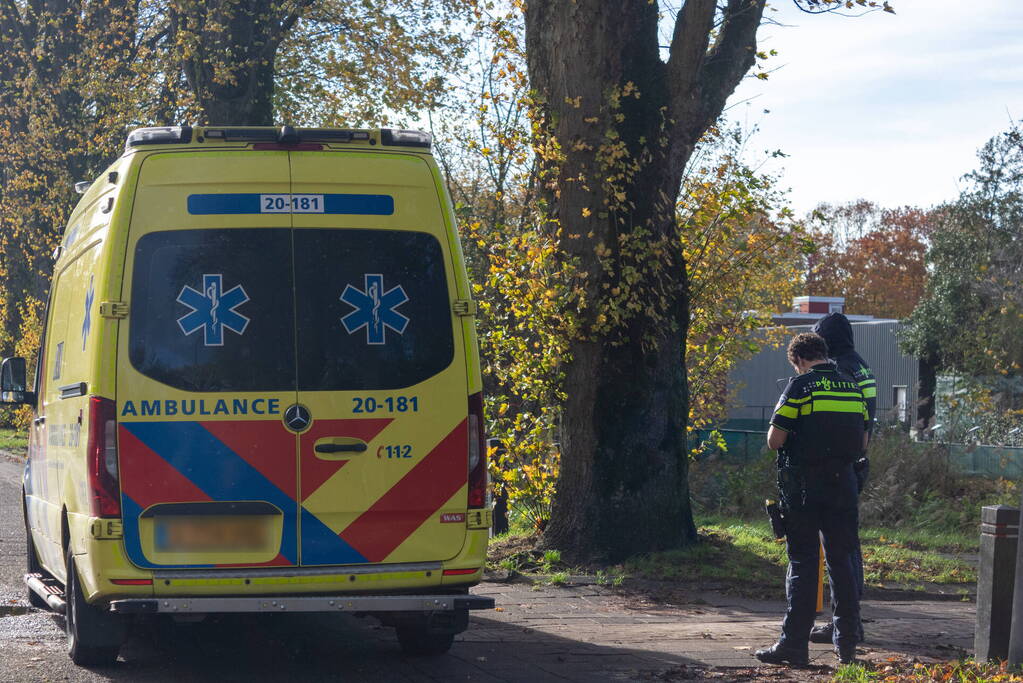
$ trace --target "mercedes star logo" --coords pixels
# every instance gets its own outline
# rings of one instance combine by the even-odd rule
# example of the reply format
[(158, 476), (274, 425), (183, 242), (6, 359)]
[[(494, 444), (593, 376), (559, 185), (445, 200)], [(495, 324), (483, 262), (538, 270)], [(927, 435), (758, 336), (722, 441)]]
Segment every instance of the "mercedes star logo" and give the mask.
[(287, 408), (284, 414), (284, 422), (289, 429), (295, 432), (300, 432), (306, 430), (309, 426), (311, 422), (311, 414), (308, 408), (300, 404), (296, 403)]

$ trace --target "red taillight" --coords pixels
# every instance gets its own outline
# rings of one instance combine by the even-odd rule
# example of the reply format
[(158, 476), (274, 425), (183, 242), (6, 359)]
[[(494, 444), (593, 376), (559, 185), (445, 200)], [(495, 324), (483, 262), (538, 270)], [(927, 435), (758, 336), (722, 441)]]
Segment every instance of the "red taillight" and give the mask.
[(89, 401), (89, 415), (87, 451), (88, 457), (87, 463), (92, 515), (98, 517), (121, 517), (121, 511), (119, 491), (117, 440), (116, 406), (113, 400), (92, 396)]
[(487, 502), (488, 474), (483, 416), (483, 398), (482, 393), (477, 393), (470, 396), (468, 402), (469, 407), (468, 416), (468, 450), (469, 454), (468, 463), (468, 508), (485, 508)]
[(443, 575), (446, 576), (469, 575), (474, 574), (481, 570), (478, 568), (471, 568), (469, 569), (447, 569), (443, 570)]

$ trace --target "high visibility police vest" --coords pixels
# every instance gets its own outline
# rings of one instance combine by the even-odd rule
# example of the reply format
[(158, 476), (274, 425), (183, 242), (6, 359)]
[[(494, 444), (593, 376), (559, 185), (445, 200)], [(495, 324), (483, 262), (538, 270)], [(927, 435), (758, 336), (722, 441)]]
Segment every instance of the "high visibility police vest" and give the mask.
[(785, 446), (786, 452), (800, 464), (808, 466), (831, 464), (838, 465), (852, 462), (861, 454), (863, 434), (869, 423), (869, 417), (861, 389), (856, 381), (829, 362), (814, 366), (809, 372), (791, 379), (781, 396), (771, 421), (772, 425), (789, 433)]

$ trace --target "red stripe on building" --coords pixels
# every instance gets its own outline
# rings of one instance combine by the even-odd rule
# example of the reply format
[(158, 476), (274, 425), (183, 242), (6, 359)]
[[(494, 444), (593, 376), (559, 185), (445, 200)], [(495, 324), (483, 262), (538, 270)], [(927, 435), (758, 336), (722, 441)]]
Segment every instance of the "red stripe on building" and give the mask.
[(315, 420), (309, 430), (301, 435), (301, 501), (305, 501), (348, 462), (347, 460), (323, 460), (317, 457), (314, 448), (315, 442), (321, 438), (332, 437), (344, 437), (360, 439), (368, 444), (393, 421), (393, 418), (377, 418), (373, 419), (355, 419)]
[(297, 492), (296, 477), (296, 448), (295, 435), (287, 430), (281, 421), (276, 420), (215, 422), (211, 421), (199, 423), (209, 432), (237, 455), (243, 459), (290, 498), (294, 498)]
[(370, 562), (381, 562), (448, 501), (467, 482), (467, 428), (465, 419), (417, 465), (371, 507), (354, 521), (339, 535)]
[(149, 448), (122, 425), (119, 429), (119, 465), (121, 486), (124, 492), (143, 509), (158, 503), (189, 502), (204, 502), (212, 499), (160, 456)]

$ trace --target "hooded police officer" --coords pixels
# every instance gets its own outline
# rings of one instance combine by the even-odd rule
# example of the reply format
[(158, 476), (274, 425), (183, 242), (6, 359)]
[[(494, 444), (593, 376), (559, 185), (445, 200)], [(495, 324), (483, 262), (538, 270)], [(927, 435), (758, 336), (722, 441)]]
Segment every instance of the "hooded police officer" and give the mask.
[(858, 490), (853, 465), (865, 449), (868, 414), (858, 383), (829, 360), (825, 339), (814, 333), (800, 333), (794, 337), (787, 348), (788, 361), (799, 374), (788, 382), (773, 415), (767, 437), (769, 448), (779, 450), (779, 491), (785, 515), (787, 551), (789, 558), (786, 586), (788, 605), (779, 642), (754, 654), (763, 663), (807, 664), (808, 660), (808, 641), (814, 618), (818, 577), (819, 547), (822, 539), (829, 574), (834, 615), (833, 641), (841, 663), (854, 661), (859, 619), (859, 593), (853, 567), (858, 521)]
[[(812, 330), (821, 336), (827, 343), (830, 357), (840, 369), (853, 377), (861, 389), (867, 407), (870, 420), (867, 428), (868, 436), (872, 429), (876, 413), (876, 382), (874, 374), (870, 367), (855, 349), (853, 331), (849, 320), (841, 313), (831, 313), (817, 322)], [(830, 622), (821, 626), (815, 626), (810, 635), (810, 641), (818, 643), (829, 643), (833, 641), (833, 626)], [(862, 556), (858, 534), (854, 559), (854, 567), (860, 596), (862, 600), (864, 589)], [(869, 463), (865, 455), (857, 460), (854, 467), (857, 477), (858, 489), (862, 492), (869, 470)], [(858, 641), (864, 640), (862, 624), (858, 628)]]

